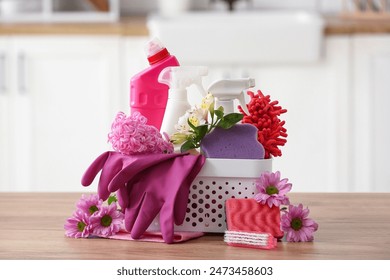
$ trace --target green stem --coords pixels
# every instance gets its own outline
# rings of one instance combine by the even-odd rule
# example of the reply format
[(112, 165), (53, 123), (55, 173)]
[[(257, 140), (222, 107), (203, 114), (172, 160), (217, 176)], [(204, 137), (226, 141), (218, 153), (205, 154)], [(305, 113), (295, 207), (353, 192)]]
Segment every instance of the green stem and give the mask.
[(210, 125), (207, 133), (209, 133), (211, 130), (211, 128), (210, 128), (212, 125), (214, 121), (214, 114), (211, 114), (211, 125)]
[(212, 129), (216, 127), (218, 123), (221, 119), (218, 118), (218, 116), (216, 120), (214, 123), (214, 119), (212, 116), (212, 120), (210, 125), (209, 126), (207, 133), (210, 133)]

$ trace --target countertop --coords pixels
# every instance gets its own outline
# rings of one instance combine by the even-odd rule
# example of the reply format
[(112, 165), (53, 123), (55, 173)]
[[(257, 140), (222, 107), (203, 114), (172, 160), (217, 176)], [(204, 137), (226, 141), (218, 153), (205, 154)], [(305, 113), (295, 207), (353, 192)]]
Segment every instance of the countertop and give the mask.
[(110, 23), (0, 23), (0, 35), (77, 35), (111, 35), (134, 36), (148, 36), (148, 30), (146, 24), (146, 17), (138, 16), (136, 17), (123, 18), (119, 21)]
[[(147, 36), (148, 32), (145, 16), (124, 17), (120, 21), (112, 23), (34, 23), (30, 24), (24, 23), (0, 23), (0, 35), (51, 35), (55, 34), (62, 35), (111, 35), (134, 36)], [(390, 33), (390, 20), (374, 20), (360, 19), (362, 20), (340, 18), (336, 16), (325, 16), (325, 27), (324, 31), (325, 35), (357, 34), (384, 33)]]
[(64, 236), (63, 224), (75, 209), (75, 204), (80, 197), (81, 193), (0, 193), (0, 259), (122, 259), (240, 259), (377, 259), (390, 260), (390, 193), (381, 194), (375, 193), (290, 193), (291, 203), (295, 204), (302, 203), (310, 209), (310, 217), (316, 220), (319, 225), (319, 229), (316, 233), (314, 242), (298, 243), (278, 242), (277, 248), (273, 250), (262, 250), (232, 247), (223, 243), (223, 234), (209, 234), (199, 238), (178, 244), (153, 243), (134, 241), (127, 241), (100, 239), (78, 239), (68, 238)]
[(376, 20), (370, 19), (359, 19), (345, 18), (333, 16), (325, 17), (325, 23), (326, 23), (324, 31), (326, 35), (340, 35), (345, 34), (347, 35), (358, 34), (387, 33), (390, 33), (390, 18), (386, 19), (380, 19)]

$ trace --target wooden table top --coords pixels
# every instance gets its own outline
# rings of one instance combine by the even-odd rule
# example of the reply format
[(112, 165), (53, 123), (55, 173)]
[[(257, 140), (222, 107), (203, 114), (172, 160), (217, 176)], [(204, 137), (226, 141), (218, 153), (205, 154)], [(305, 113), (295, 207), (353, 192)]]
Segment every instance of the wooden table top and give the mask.
[(390, 193), (381, 194), (345, 193), (290, 193), (291, 203), (295, 204), (302, 203), (310, 209), (310, 217), (316, 220), (319, 225), (319, 229), (316, 233), (314, 242), (300, 243), (279, 242), (277, 248), (273, 250), (262, 250), (232, 247), (223, 243), (223, 234), (211, 234), (179, 244), (152, 243), (146, 242), (99, 239), (75, 239), (65, 237), (63, 227), (66, 218), (70, 216), (75, 208), (75, 204), (80, 197), (81, 193), (0, 193), (0, 259), (77, 259), (105, 260), (114, 259), (124, 260), (129, 259), (228, 259), (232, 260), (239, 259), (346, 259), (350, 260), (363, 259), (390, 259)]

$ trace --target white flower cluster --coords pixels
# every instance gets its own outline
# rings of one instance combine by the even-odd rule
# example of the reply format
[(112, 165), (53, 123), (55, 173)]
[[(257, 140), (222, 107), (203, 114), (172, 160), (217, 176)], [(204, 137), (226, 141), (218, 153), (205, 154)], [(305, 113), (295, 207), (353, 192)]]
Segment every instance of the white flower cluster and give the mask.
[(191, 126), (187, 123), (189, 122), (196, 127), (202, 125), (207, 124), (208, 117), (210, 105), (214, 103), (214, 99), (213, 95), (209, 93), (203, 98), (200, 106), (195, 105), (189, 110), (187, 110), (185, 114), (179, 118), (178, 122), (175, 126), (176, 133), (170, 136), (171, 140), (176, 144), (180, 144), (186, 140), (188, 136), (192, 134)]

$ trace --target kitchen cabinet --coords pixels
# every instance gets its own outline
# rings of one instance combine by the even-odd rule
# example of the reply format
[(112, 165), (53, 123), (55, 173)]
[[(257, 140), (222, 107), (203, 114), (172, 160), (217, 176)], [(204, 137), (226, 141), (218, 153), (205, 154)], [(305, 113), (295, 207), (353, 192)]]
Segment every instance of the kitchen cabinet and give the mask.
[(121, 43), (120, 37), (114, 36), (12, 36), (1, 40), (7, 66), (3, 66), (3, 80), (7, 85), (7, 91), (1, 94), (1, 165), (0, 190), (15, 191), (84, 191), (80, 185), (82, 173), (96, 156), (109, 148), (106, 141), (111, 122), (120, 101), (119, 94)]
[(10, 136), (9, 138), (10, 126), (9, 119), (11, 103), (12, 101), (9, 94), (9, 73), (6, 71), (9, 67), (9, 58), (8, 60), (10, 49), (8, 40), (0, 38), (0, 186), (4, 186), (9, 184), (10, 177), (9, 174), (9, 160), (10, 156), (8, 146), (9, 148)]
[(261, 89), (264, 94), (270, 95), (272, 100), (278, 100), (280, 105), (289, 111), (280, 117), (285, 120), (288, 135), (286, 145), (281, 148), (283, 153), (282, 157), (274, 158), (273, 171), (280, 170), (283, 177), (289, 178), (293, 185), (293, 190), (297, 192), (347, 191), (349, 187), (348, 150), (350, 140), (349, 127), (350, 123), (349, 116), (349, 87), (350, 83), (349, 76), (350, 55), (349, 38), (342, 36), (330, 36), (325, 39), (322, 58), (318, 62), (271, 65), (261, 65), (250, 70), (251, 76), (255, 77), (257, 82), (256, 88)]
[(119, 0), (95, 1), (89, 1), (96, 7), (90, 7), (88, 10), (88, 3), (77, 3), (80, 2), (87, 2), (85, 1), (68, 1), (48, 0), (35, 0), (25, 1), (15, 0), (9, 1), (3, 0), (0, 7), (1, 11), (0, 16), (0, 22), (62, 22), (60, 23), (77, 21), (80, 22), (114, 22), (118, 20), (119, 16)]
[(390, 139), (390, 134), (388, 122), (390, 118), (390, 35), (357, 35), (352, 38), (353, 60), (353, 69), (352, 74), (353, 80), (352, 87), (353, 103), (351, 104), (353, 108), (352, 114), (353, 122), (353, 143), (351, 164), (353, 169), (353, 183), (359, 191), (376, 191), (380, 192), (389, 191), (390, 181), (390, 177), (388, 173), (388, 160), (390, 157), (390, 151), (389, 147)]

